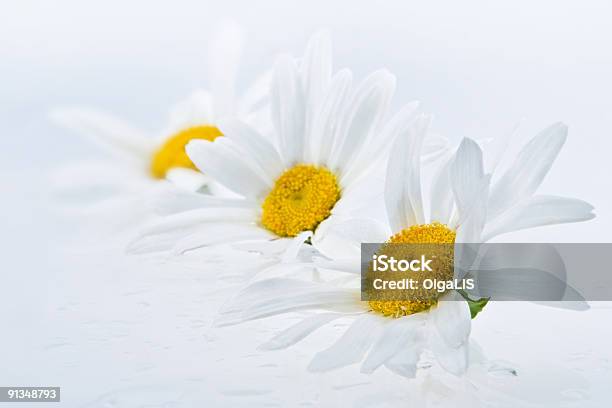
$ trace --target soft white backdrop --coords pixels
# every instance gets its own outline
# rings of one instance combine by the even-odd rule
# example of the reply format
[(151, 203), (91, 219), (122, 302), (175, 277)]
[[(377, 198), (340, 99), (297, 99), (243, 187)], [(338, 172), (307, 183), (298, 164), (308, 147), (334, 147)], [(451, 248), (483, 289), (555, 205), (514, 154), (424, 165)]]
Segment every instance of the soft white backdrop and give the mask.
[[(199, 349), (204, 329), (194, 323), (186, 332), (174, 331), (177, 315), (186, 314), (198, 321), (200, 293), (194, 288), (178, 302), (172, 302), (200, 276), (192, 269), (174, 274), (168, 287), (165, 271), (130, 273), (139, 268), (132, 259), (103, 262), (113, 256), (86, 255), (57, 244), (73, 241), (74, 228), (53, 215), (47, 202), (48, 175), (56, 164), (77, 157), (99, 157), (99, 153), (86, 142), (51, 125), (46, 114), (54, 106), (81, 105), (103, 108), (154, 131), (164, 124), (166, 108), (206, 82), (205, 45), (214, 23), (230, 17), (244, 26), (250, 36), (239, 81), (244, 83), (270, 65), (279, 51), (300, 53), (313, 30), (325, 26), (333, 31), (336, 67), (349, 66), (360, 76), (382, 66), (398, 74), (397, 101), (421, 100), (423, 109), (436, 114), (435, 130), (456, 141), (462, 137), (485, 138), (509, 131), (523, 118), (517, 137), (523, 140), (554, 121), (565, 121), (570, 129), (568, 142), (540, 191), (578, 197), (595, 204), (597, 218), (589, 223), (551, 227), (510, 236), (505, 239), (570, 242), (607, 242), (612, 225), (610, 179), (612, 172), (610, 107), (612, 60), (612, 3), (605, 1), (428, 1), (303, 1), (214, 2), (200, 1), (3, 1), (0, 15), (0, 154), (2, 281), (0, 285), (0, 385), (57, 384), (64, 386), (68, 406), (78, 406), (123, 386), (147, 386), (164, 381), (170, 390), (179, 392), (192, 377), (195, 391), (211, 396), (231, 380), (214, 370), (242, 367), (236, 381), (270, 384), (280, 379), (292, 384), (292, 392), (259, 395), (263, 401), (334, 403), (348, 394), (301, 370), (307, 364), (288, 353), (273, 357), (277, 370), (266, 377), (246, 358), (213, 368), (206, 346)], [(475, 322), (474, 335), (493, 357), (501, 358), (542, 370), (539, 380), (560, 371), (582, 374), (586, 385), (574, 399), (577, 406), (600, 406), (607, 397), (604, 385), (612, 378), (608, 345), (610, 311), (603, 304), (584, 314), (521, 306), (495, 305)], [(383, 384), (403, 382), (383, 376), (365, 379), (357, 375), (355, 382), (371, 382), (366, 392), (379, 392)], [(135, 291), (157, 311), (139, 314), (137, 303), (125, 302), (124, 294)], [(153, 340), (166, 354), (146, 353), (132, 360), (122, 357), (140, 350), (145, 340)], [(254, 348), (251, 340), (214, 351), (236, 357), (232, 347)], [(346, 374), (330, 374), (331, 383), (339, 385)], [(99, 325), (93, 341), (86, 321)], [(202, 312), (201, 320), (207, 322), (213, 312)], [(188, 348), (180, 343), (193, 336)]]

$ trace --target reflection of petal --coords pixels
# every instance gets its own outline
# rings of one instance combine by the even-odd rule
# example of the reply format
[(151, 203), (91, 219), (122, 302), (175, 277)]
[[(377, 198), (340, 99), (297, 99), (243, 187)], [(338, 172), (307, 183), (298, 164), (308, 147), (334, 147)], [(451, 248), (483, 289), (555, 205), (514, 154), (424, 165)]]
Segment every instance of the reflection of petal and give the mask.
[(450, 347), (436, 332), (430, 336), (430, 340), (429, 344), (439, 364), (446, 370), (453, 374), (458, 375), (464, 374), (468, 366), (469, 352), (469, 344), (467, 341), (458, 347)]
[(370, 314), (366, 314), (357, 319), (347, 330), (331, 347), (316, 354), (308, 368), (310, 371), (319, 372), (326, 371), (352, 364), (358, 363), (364, 356), (375, 340), (382, 329), (385, 320), (379, 316)]
[[(305, 244), (305, 241), (312, 237), (313, 235), (312, 231), (303, 231), (295, 237), (291, 239), (291, 242), (287, 248), (282, 256), (282, 262), (291, 262), (297, 259), (299, 253), (302, 248)], [(273, 236), (268, 232), (271, 240)]]
[(273, 338), (259, 347), (260, 350), (275, 350), (284, 349), (293, 345), (302, 340), (316, 330), (328, 323), (346, 315), (338, 313), (320, 313), (309, 317), (292, 326), (278, 334)]
[(471, 316), (468, 304), (457, 292), (451, 290), (443, 299), (439, 301), (437, 306), (431, 309), (429, 316), (439, 336), (451, 347), (458, 347), (465, 343), (469, 337), (471, 330)]
[(190, 234), (182, 235), (180, 239), (172, 246), (172, 252), (176, 255), (180, 255), (192, 250), (208, 246), (221, 244), (234, 241), (263, 240), (270, 240), (276, 237), (269, 232), (255, 224), (241, 223), (224, 223), (209, 223), (201, 225), (197, 230)]
[(403, 348), (387, 361), (385, 363), (385, 367), (396, 374), (406, 378), (413, 378), (416, 376), (417, 366), (423, 347), (423, 342), (416, 342), (412, 347)]
[(366, 373), (371, 373), (384, 364), (399, 352), (404, 349), (409, 349), (415, 352), (414, 369), (416, 369), (416, 362), (418, 359), (418, 355), (415, 351), (418, 339), (418, 329), (423, 326), (424, 321), (415, 315), (415, 316), (404, 317), (393, 320), (386, 325), (378, 340), (374, 344), (372, 349), (363, 363), (361, 368), (361, 372)]

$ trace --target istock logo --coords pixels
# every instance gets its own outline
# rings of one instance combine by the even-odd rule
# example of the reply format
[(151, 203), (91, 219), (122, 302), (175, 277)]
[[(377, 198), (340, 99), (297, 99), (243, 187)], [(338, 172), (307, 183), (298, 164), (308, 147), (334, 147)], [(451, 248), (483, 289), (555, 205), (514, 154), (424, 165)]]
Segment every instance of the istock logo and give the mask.
[(395, 272), (405, 272), (409, 271), (416, 272), (432, 272), (430, 265), (433, 259), (426, 259), (425, 255), (421, 255), (420, 259), (409, 260), (405, 259), (396, 260), (393, 256), (381, 255), (375, 255), (372, 256), (372, 263), (373, 271), (378, 272), (392, 271)]

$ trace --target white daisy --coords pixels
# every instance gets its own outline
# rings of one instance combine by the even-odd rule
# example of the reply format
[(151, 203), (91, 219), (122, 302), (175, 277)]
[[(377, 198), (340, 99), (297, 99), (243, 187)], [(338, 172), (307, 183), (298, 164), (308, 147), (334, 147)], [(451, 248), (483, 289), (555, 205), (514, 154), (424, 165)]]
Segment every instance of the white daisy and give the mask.
[[(323, 32), (313, 37), (303, 58), (298, 61), (288, 55), (280, 58), (275, 65), (271, 88), (271, 110), (274, 133), (272, 137), (263, 137), (261, 132), (239, 121), (225, 121), (222, 126), (227, 137), (209, 141), (191, 141), (185, 150), (197, 167), (242, 198), (205, 201), (189, 195), (160, 198), (160, 205), (165, 212), (175, 213), (144, 231), (129, 249), (136, 251), (165, 247), (179, 253), (208, 245), (248, 241), (265, 243), (272, 242), (285, 249), (292, 240), (298, 245), (311, 238), (314, 244), (320, 241), (322, 231), (344, 217), (371, 197), (377, 186), (367, 185), (367, 178), (383, 167), (395, 136), (412, 122), (417, 103), (410, 103), (388, 119), (389, 104), (395, 89), (395, 77), (385, 70), (376, 71), (354, 86), (351, 71), (344, 69), (332, 76), (331, 43), (328, 35)], [(439, 146), (431, 145), (432, 154)]]
[(456, 152), (434, 177), (431, 190), (431, 207), (427, 218), (422, 193), (420, 152), (431, 120), (422, 114), (395, 143), (387, 168), (385, 195), (388, 222), (385, 226), (374, 220), (352, 219), (330, 226), (321, 242), (313, 241), (327, 253), (335, 254), (334, 259), (315, 259), (315, 265), (327, 282), (314, 282), (284, 277), (264, 279), (253, 283), (241, 292), (222, 310), (217, 323), (222, 326), (294, 311), (316, 312), (276, 336), (261, 348), (266, 349), (282, 349), (297, 343), (317, 329), (341, 318), (352, 320), (352, 324), (332, 346), (316, 354), (309, 367), (312, 371), (324, 371), (361, 362), (361, 371), (369, 373), (384, 365), (392, 371), (407, 377), (415, 377), (418, 362), (433, 356), (443, 368), (456, 375), (464, 373), (467, 367), (472, 314), (468, 303), (455, 291), (447, 292), (443, 297), (429, 301), (360, 301), (360, 243), (366, 242), (443, 243), (466, 242), (473, 243), (482, 242), (504, 232), (550, 224), (581, 221), (593, 218), (592, 205), (577, 199), (533, 195), (547, 173), (565, 141), (567, 129), (563, 124), (555, 124), (539, 134), (525, 146), (509, 169), (491, 185), (491, 174), (485, 174), (481, 147), (471, 139), (464, 139)]
[(210, 90), (198, 90), (171, 110), (167, 126), (155, 135), (136, 128), (109, 114), (87, 108), (65, 108), (52, 111), (51, 118), (58, 124), (92, 139), (111, 154), (110, 159), (100, 162), (85, 161), (64, 166), (55, 177), (59, 193), (93, 199), (93, 205), (84, 210), (104, 208), (116, 209), (116, 203), (134, 207), (133, 215), (143, 212), (144, 197), (155, 193), (160, 187), (169, 185), (160, 181), (167, 179), (184, 188), (195, 191), (201, 189), (210, 179), (198, 171), (185, 152), (185, 145), (193, 139), (213, 140), (222, 135), (219, 124), (221, 120), (228, 118), (240, 118), (249, 122), (257, 122), (266, 106), (269, 75), (263, 75), (248, 89), (239, 96), (236, 92), (235, 79), (243, 47), (243, 33), (237, 25), (228, 22), (220, 25), (214, 32), (208, 51), (208, 69)]

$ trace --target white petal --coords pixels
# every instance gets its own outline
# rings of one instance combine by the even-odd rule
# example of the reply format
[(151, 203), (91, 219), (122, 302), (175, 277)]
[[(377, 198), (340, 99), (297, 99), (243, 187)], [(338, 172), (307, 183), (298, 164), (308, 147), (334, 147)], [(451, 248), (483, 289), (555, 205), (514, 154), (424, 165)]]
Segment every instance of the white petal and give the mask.
[(513, 164), (492, 188), (489, 201), (488, 219), (492, 219), (513, 205), (532, 195), (538, 188), (551, 167), (567, 138), (567, 126), (561, 123), (557, 123), (544, 130), (531, 140), (521, 151)]
[(360, 259), (361, 243), (368, 242), (384, 242), (389, 236), (388, 228), (377, 220), (364, 218), (342, 219), (338, 217), (331, 216), (317, 227), (314, 236), (312, 240), (312, 244), (318, 251), (332, 259), (345, 258)]
[(450, 166), (452, 187), (460, 219), (465, 219), (470, 212), (474, 203), (476, 196), (482, 187), (482, 181), (484, 177), (484, 171), (482, 153), (481, 149), (476, 142), (468, 138), (464, 138), (461, 143)]
[(487, 173), (493, 173), (502, 160), (510, 142), (515, 136), (522, 121), (519, 121), (512, 130), (494, 138), (483, 147), (484, 155), (485, 169)]
[(226, 120), (220, 122), (220, 128), (225, 136), (233, 140), (239, 145), (244, 148), (266, 175), (267, 179), (273, 182), (282, 174), (284, 167), (279, 154), (273, 146), (253, 128), (238, 120)]
[(276, 237), (266, 230), (254, 224), (230, 223), (209, 223), (209, 224), (201, 226), (194, 232), (183, 237), (174, 244), (172, 248), (173, 253), (177, 255), (183, 254), (188, 251), (212, 245), (251, 240), (270, 240)]
[(365, 360), (361, 367), (361, 372), (369, 374), (373, 372), (390, 359), (403, 348), (412, 348), (417, 344), (418, 330), (423, 325), (423, 321), (415, 316), (395, 319), (388, 323)]
[(207, 184), (211, 182), (210, 178), (199, 171), (188, 168), (177, 167), (167, 170), (165, 178), (175, 186), (182, 190), (195, 192), (206, 188)]
[(357, 275), (361, 274), (361, 264), (360, 259), (356, 257), (348, 258), (344, 258), (329, 260), (319, 257), (313, 258), (313, 262), (316, 267), (320, 269), (326, 269), (344, 272), (353, 274)]
[(373, 214), (381, 205), (383, 212), (375, 213), (383, 215), (384, 209), (384, 168), (378, 168), (371, 171), (359, 180), (348, 185), (341, 185), (341, 196), (332, 209), (332, 214), (341, 216), (354, 217), (360, 216), (363, 214)]
[(383, 324), (384, 319), (379, 316), (371, 314), (367, 314), (358, 318), (336, 342), (331, 347), (316, 354), (308, 367), (309, 370), (315, 372), (322, 372), (357, 363), (362, 360), (367, 351), (378, 336)]
[[(331, 81), (332, 67), (332, 49), (330, 34), (326, 31), (318, 31), (310, 40), (300, 67), (303, 80), (303, 84), (305, 93), (305, 103), (306, 113), (305, 132), (307, 140), (305, 144), (307, 153), (311, 152), (310, 139), (314, 119), (317, 115), (321, 105), (321, 101), (327, 91)], [(305, 156), (306, 161), (310, 162), (312, 157)]]
[(253, 222), (257, 213), (254, 209), (248, 208), (202, 208), (168, 216), (157, 222), (153, 223), (143, 230), (152, 234), (165, 232), (169, 230), (191, 227), (200, 223), (228, 221), (229, 222)]
[(484, 240), (486, 241), (498, 235), (509, 232), (541, 226), (583, 221), (592, 219), (596, 216), (592, 212), (594, 207), (586, 202), (581, 200), (569, 198), (552, 196), (534, 196), (530, 198), (503, 213), (487, 225), (484, 231)]
[(304, 85), (307, 95), (307, 102), (309, 107), (316, 106), (327, 90), (331, 80), (332, 70), (332, 45), (330, 31), (320, 30), (312, 36), (309, 42), (303, 59), (301, 63), (301, 72), (304, 78)]
[(429, 344), (437, 360), (443, 368), (455, 375), (461, 375), (467, 370), (469, 359), (469, 336), (471, 329), (471, 318), (468, 304), (455, 292), (451, 292), (445, 297), (448, 299), (452, 296), (455, 300), (441, 300), (436, 308), (430, 312), (430, 318), (433, 322), (433, 326), (430, 331)]
[(332, 311), (339, 311), (354, 312), (359, 303), (360, 296), (358, 291), (352, 290), (331, 288), (324, 285), (294, 279), (280, 278), (272, 278), (264, 280), (257, 281), (239, 293), (232, 301), (221, 310), (218, 318), (215, 323), (218, 326), (232, 325), (246, 321), (303, 309), (324, 309)]
[(372, 152), (364, 152), (371, 158), (374, 154), (372, 153), (380, 152), (386, 149), (389, 150), (395, 141), (410, 125), (415, 120), (417, 111), (420, 104), (416, 100), (405, 105), (387, 121), (384, 127), (372, 142)]
[(256, 210), (245, 208), (207, 208), (203, 209), (193, 210), (168, 216), (158, 221), (154, 222), (142, 229), (138, 236), (128, 245), (127, 252), (139, 252), (144, 242), (151, 242), (157, 239), (167, 242), (168, 239), (175, 241), (194, 232), (202, 223), (219, 222), (242, 222), (249, 223), (254, 221), (256, 216)]
[(205, 124), (213, 124), (212, 102), (212, 98), (209, 92), (205, 90), (200, 89), (195, 91), (187, 98), (179, 102), (171, 109), (169, 117), (169, 123), (166, 129), (162, 133), (161, 137), (162, 141), (178, 132), (194, 126), (199, 126)]
[(321, 103), (320, 110), (314, 118), (311, 126), (309, 139), (312, 162), (319, 164), (327, 164), (339, 131), (339, 124), (343, 109), (348, 105), (348, 99), (350, 95), (350, 89), (352, 81), (352, 75), (349, 70), (345, 69), (340, 71), (335, 75), (327, 93)]
[(238, 115), (249, 115), (261, 109), (267, 105), (270, 95), (270, 86), (272, 75), (272, 70), (268, 70), (257, 77), (253, 83), (246, 90), (242, 96), (239, 104)]
[(449, 160), (444, 164), (442, 165), (434, 177), (432, 182), (431, 197), (431, 207), (430, 218), (432, 222), (436, 221), (444, 224), (448, 224), (451, 218), (454, 205), (452, 185), (451, 182), (450, 173), (451, 161)]
[(396, 374), (406, 378), (416, 378), (417, 365), (423, 348), (423, 341), (417, 341), (414, 345), (399, 350), (395, 355), (385, 362), (385, 367)]
[(422, 150), (422, 155), (423, 163), (428, 163), (442, 158), (448, 156), (452, 155), (453, 150), (452, 145), (449, 139), (443, 136), (434, 133), (430, 133), (424, 142)]
[(170, 250), (180, 238), (184, 236), (187, 233), (184, 231), (170, 231), (163, 234), (149, 235), (145, 235), (129, 242), (126, 248), (126, 253), (131, 255), (146, 254), (166, 252)]
[(210, 208), (256, 208), (258, 204), (253, 201), (240, 198), (236, 199), (230, 198), (217, 197), (204, 194), (173, 189), (164, 192), (153, 198), (151, 205), (159, 215), (165, 215), (175, 214), (191, 210)]
[(430, 311), (430, 318), (437, 332), (444, 341), (451, 347), (458, 347), (468, 340), (471, 329), (471, 316), (468, 303), (457, 293), (452, 291), (439, 301), (437, 306)]
[(464, 138), (451, 164), (451, 177), (452, 188), (459, 218), (456, 242), (475, 243), (480, 242), (483, 228), (486, 220), (487, 202), (489, 190), (490, 175), (484, 175), (482, 152), (479, 146), (472, 139)]
[(374, 131), (386, 112), (395, 89), (395, 77), (385, 70), (381, 70), (372, 74), (365, 79), (356, 90), (351, 102), (350, 107), (342, 121), (339, 138), (335, 143), (329, 164), (330, 168), (342, 174), (349, 170), (351, 162), (361, 153), (361, 149)]
[(344, 316), (343, 314), (331, 313), (318, 313), (303, 320), (280, 333), (267, 342), (261, 345), (258, 349), (263, 350), (275, 350), (284, 349), (293, 345), (300, 341), (322, 326), (334, 320)]
[(421, 160), (420, 156), (422, 144), (431, 122), (431, 117), (424, 115), (420, 115), (417, 119), (406, 128), (398, 137), (393, 147), (389, 160), (385, 185), (385, 202), (387, 210), (387, 215), (393, 232), (397, 232), (409, 225), (421, 224), (424, 220), (421, 189), (420, 170)]
[(376, 132), (370, 141), (367, 148), (362, 149), (358, 158), (344, 174), (342, 180), (343, 183), (350, 184), (361, 177), (365, 173), (371, 173), (372, 169), (380, 166), (384, 168), (388, 159), (389, 153), (397, 138), (414, 120), (419, 103), (417, 102), (412, 102), (406, 105), (391, 118), (381, 130)]
[(305, 244), (305, 241), (312, 237), (313, 235), (312, 231), (303, 231), (293, 238), (290, 243), (282, 257), (282, 262), (286, 262), (285, 263), (294, 261), (297, 257), (300, 251)]
[(280, 57), (275, 66), (271, 87), (271, 103), (272, 117), (278, 138), (282, 158), (287, 168), (302, 160), (305, 143), (305, 105), (303, 89), (294, 60), (290, 56)]
[(469, 361), (469, 343), (467, 342), (456, 348), (451, 347), (439, 336), (433, 335), (430, 340), (429, 344), (439, 364), (446, 370), (452, 374), (459, 376), (465, 373), (467, 369)]
[(112, 152), (131, 159), (140, 160), (147, 159), (153, 152), (155, 148), (153, 140), (141, 131), (133, 127), (120, 119), (105, 113), (90, 109), (78, 108), (64, 108), (55, 110), (50, 113), (51, 119), (58, 124), (92, 139), (96, 143)]
[(217, 138), (215, 142), (211, 142), (202, 140), (194, 140), (188, 143), (186, 147), (186, 152), (195, 165), (204, 173), (210, 176), (231, 190), (248, 198), (261, 198), (269, 188), (268, 181), (259, 173), (260, 169), (255, 168), (246, 158), (241, 156), (229, 146), (229, 141), (224, 141), (225, 138)]
[(244, 46), (244, 33), (241, 27), (237, 23), (227, 20), (218, 24), (213, 29), (213, 35), (209, 45), (207, 63), (210, 87), (212, 91), (215, 117), (220, 118), (225, 117), (235, 111), (235, 82)]
[(487, 175), (482, 179), (480, 188), (473, 197), (473, 201), (468, 213), (466, 213), (462, 218), (460, 215), (459, 223), (457, 230), (456, 242), (467, 243), (477, 243), (482, 242), (482, 233), (486, 223), (487, 211), (487, 202), (489, 191), (490, 175)]
[(284, 238), (279, 238), (272, 241), (260, 242), (252, 242), (238, 243), (231, 245), (235, 248), (239, 250), (258, 253), (266, 257), (273, 257), (283, 255), (281, 254), (286, 251), (292, 240)]

